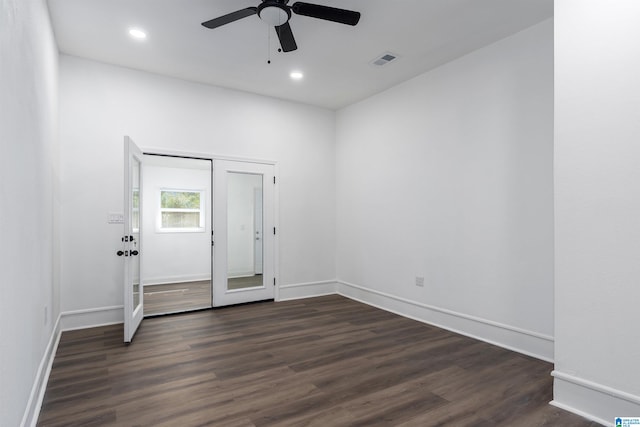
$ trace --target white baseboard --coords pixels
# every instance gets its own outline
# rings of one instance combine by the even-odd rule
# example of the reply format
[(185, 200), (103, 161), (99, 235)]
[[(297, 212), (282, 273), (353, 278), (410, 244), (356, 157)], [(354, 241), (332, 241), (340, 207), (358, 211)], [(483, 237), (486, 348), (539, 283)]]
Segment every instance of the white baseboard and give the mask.
[(323, 281), (293, 284), (283, 285), (279, 286), (277, 301), (283, 301), (314, 297), (336, 294), (336, 288), (337, 282), (333, 280), (329, 281)]
[(51, 369), (59, 343), (61, 334), (61, 316), (59, 315), (52, 330), (50, 338), (46, 347), (37, 371), (26, 408), (20, 426), (23, 427), (35, 427), (39, 416)]
[(61, 337), (62, 332), (71, 330), (82, 329), (112, 324), (123, 323), (124, 315), (123, 310), (123, 306), (115, 306), (111, 307), (104, 307), (93, 309), (70, 311), (60, 313), (52, 330), (50, 338), (40, 363), (32, 388), (25, 412), (21, 423), (21, 427), (35, 427), (39, 416), (51, 369)]
[(124, 322), (124, 306), (112, 306), (110, 307), (102, 307), (91, 309), (68, 311), (61, 313), (61, 331), (73, 330), (116, 324)]
[(145, 278), (143, 285), (146, 286), (160, 285), (177, 283), (190, 282), (200, 281), (211, 280), (211, 274), (200, 274), (198, 275), (192, 275), (170, 276), (150, 278)]
[(577, 414), (591, 420), (607, 426), (614, 426), (614, 417), (640, 417), (640, 396), (633, 395), (607, 386), (555, 370), (551, 373), (554, 378), (554, 400), (549, 404)]
[(519, 328), (493, 321), (425, 304), (342, 281), (338, 281), (337, 293), (341, 295), (390, 312), (439, 327), (457, 333), (549, 362), (553, 362), (554, 338), (547, 335)]

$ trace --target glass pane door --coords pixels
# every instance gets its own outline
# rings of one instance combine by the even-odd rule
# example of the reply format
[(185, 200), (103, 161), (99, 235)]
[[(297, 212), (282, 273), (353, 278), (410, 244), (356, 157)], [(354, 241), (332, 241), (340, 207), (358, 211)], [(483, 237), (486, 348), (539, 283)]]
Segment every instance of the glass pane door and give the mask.
[(132, 171), (131, 182), (132, 186), (131, 197), (131, 226), (129, 235), (130, 237), (130, 251), (129, 255), (131, 258), (130, 263), (132, 280), (133, 308), (134, 312), (140, 308), (141, 300), (140, 262), (139, 249), (138, 244), (140, 240), (140, 182), (141, 162), (134, 158), (132, 161)]
[(270, 165), (229, 161), (217, 161), (214, 169), (216, 174), (214, 195), (216, 208), (215, 220), (215, 258), (214, 305), (219, 306), (274, 298), (274, 270), (273, 266), (274, 234), (263, 231), (273, 229), (274, 166)]
[(125, 136), (124, 151), (124, 224), (123, 249), (118, 253), (123, 255), (124, 263), (124, 341), (130, 343), (143, 317), (143, 295), (141, 285), (142, 242), (140, 228), (142, 213), (142, 172), (143, 158), (141, 150), (129, 138)]

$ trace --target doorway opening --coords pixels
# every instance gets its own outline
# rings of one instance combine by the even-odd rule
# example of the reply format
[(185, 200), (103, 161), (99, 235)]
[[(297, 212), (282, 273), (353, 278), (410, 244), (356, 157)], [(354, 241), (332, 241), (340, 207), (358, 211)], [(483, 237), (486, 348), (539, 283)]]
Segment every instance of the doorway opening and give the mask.
[(211, 308), (213, 304), (212, 295), (212, 189), (212, 160), (201, 159), (145, 154), (141, 226), (145, 244), (143, 271), (144, 317)]

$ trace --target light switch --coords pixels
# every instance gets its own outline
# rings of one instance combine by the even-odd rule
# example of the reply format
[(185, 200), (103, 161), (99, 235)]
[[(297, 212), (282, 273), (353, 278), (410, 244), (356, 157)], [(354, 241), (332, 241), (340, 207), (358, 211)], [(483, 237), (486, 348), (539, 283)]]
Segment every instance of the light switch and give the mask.
[(124, 222), (124, 214), (119, 212), (109, 212), (108, 215), (108, 224), (123, 224)]

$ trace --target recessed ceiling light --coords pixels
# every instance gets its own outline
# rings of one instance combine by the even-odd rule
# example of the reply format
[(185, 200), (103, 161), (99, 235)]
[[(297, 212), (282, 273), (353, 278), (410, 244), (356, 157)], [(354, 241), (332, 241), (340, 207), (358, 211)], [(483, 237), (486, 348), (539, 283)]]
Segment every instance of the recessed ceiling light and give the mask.
[(294, 71), (290, 73), (290, 78), (294, 80), (301, 80), (303, 77), (303, 73), (299, 71)]
[(129, 30), (129, 35), (133, 38), (138, 40), (142, 40), (146, 39), (147, 36), (145, 32), (141, 30), (136, 28), (133, 28)]

